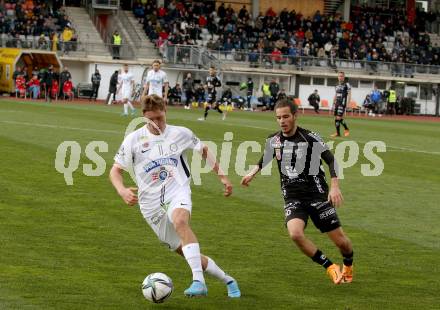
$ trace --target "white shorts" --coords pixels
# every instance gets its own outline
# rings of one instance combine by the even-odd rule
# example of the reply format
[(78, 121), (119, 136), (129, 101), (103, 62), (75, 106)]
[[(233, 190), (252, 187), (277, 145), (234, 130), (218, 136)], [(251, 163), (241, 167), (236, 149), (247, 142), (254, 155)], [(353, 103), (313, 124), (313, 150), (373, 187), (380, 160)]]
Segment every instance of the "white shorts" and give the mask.
[(123, 99), (131, 100), (132, 98), (132, 89), (128, 87), (122, 87), (117, 95), (119, 101), (120, 100), (125, 100)]
[[(192, 209), (191, 194), (189, 190), (178, 194), (172, 198), (172, 200), (163, 204), (158, 204), (153, 213), (151, 210), (151, 205), (148, 206), (148, 216), (143, 215), (149, 225), (162, 243), (168, 246), (173, 252), (181, 245), (181, 241), (176, 231), (172, 222), (172, 214), (175, 209), (180, 208), (187, 210), (191, 213)], [(142, 211), (142, 205), (141, 207), (141, 213)]]

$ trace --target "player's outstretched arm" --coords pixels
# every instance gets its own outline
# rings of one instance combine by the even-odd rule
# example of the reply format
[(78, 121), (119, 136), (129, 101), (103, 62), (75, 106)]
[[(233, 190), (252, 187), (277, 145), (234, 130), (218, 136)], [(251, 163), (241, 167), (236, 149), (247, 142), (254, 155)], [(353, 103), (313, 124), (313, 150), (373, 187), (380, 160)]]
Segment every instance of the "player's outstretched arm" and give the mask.
[(247, 175), (243, 177), (240, 184), (243, 186), (248, 187), (250, 182), (251, 182), (260, 170), (261, 170), (259, 166), (256, 166)]
[(137, 188), (131, 187), (128, 188), (124, 186), (123, 181), (123, 175), (122, 177), (123, 170), (118, 164), (114, 164), (110, 171), (109, 177), (112, 184), (115, 188), (117, 192), (121, 197), (124, 201), (126, 203), (131, 206), (136, 204), (138, 202), (137, 193), (136, 195)]
[(232, 184), (228, 178), (224, 173), (218, 163), (214, 155), (210, 152), (209, 148), (205, 145), (202, 150), (202, 158), (206, 160), (207, 164), (212, 167), (213, 171), (218, 175), (221, 182), (224, 186), (224, 196), (229, 197), (232, 193)]

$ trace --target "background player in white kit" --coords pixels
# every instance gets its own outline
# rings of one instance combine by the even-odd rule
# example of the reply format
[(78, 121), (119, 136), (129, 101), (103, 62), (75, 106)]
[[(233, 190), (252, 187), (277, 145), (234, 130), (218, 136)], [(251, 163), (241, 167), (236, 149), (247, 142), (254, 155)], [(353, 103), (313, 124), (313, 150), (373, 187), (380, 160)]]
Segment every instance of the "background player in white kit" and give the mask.
[(129, 72), (128, 65), (124, 63), (122, 72), (118, 76), (118, 82), (117, 89), (116, 93), (117, 93), (124, 106), (123, 105), (124, 110), (122, 115), (127, 116), (128, 114), (128, 107), (130, 107), (132, 116), (135, 114), (135, 109), (131, 103), (134, 87), (134, 80), (133, 73)]
[[(144, 82), (144, 90), (142, 96), (151, 95), (157, 95), (163, 98), (166, 103), (168, 99), (169, 81), (168, 80), (167, 75), (164, 71), (160, 69), (161, 65), (160, 60), (154, 60), (152, 65), (153, 69), (148, 71), (147, 76)], [(165, 89), (163, 92), (163, 87)]]
[[(189, 224), (192, 207), (190, 183), (190, 175), (186, 159), (186, 152), (191, 149), (200, 152), (202, 156), (217, 174), (225, 188), (224, 196), (229, 196), (232, 192), (232, 185), (219, 166), (215, 158), (208, 149), (190, 130), (184, 127), (166, 125), (166, 105), (165, 100), (156, 95), (142, 97), (141, 104), (143, 114), (147, 121), (146, 125), (126, 136), (115, 158), (115, 162), (110, 172), (110, 180), (123, 200), (129, 205), (133, 205), (139, 202), (141, 212), (147, 222), (156, 234), (161, 242), (167, 244), (170, 249), (185, 257), (193, 273), (193, 281), (191, 286), (183, 293), (188, 296), (207, 296), (207, 289), (202, 270), (226, 283), (229, 297), (240, 297), (241, 294), (236, 280), (220, 269), (212, 259), (201, 254), (198, 241)], [(127, 188), (123, 183), (122, 170), (134, 172), (138, 190), (137, 196), (135, 188)]]

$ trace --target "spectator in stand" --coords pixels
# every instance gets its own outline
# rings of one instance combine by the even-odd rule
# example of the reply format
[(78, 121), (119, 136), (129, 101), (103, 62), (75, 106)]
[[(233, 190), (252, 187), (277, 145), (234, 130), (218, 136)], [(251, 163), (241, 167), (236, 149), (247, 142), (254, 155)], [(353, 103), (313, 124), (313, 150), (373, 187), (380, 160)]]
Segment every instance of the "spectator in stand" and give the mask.
[(120, 59), (120, 48), (122, 43), (122, 39), (121, 36), (117, 30), (115, 30), (112, 36), (113, 54), (113, 59)]
[(41, 34), (38, 40), (38, 49), (43, 50), (47, 50), (49, 46), (44, 34)]
[[(401, 8), (384, 9), (352, 6), (351, 20), (344, 22), (339, 14), (323, 15), (318, 11), (310, 18), (294, 11), (282, 10), (278, 16), (271, 7), (265, 14), (261, 13), (253, 20), (245, 6), (237, 13), (228, 5), (220, 4), (216, 13), (211, 2), (181, 1), (169, 1), (167, 6), (157, 9), (155, 2), (143, 5), (145, 29), (151, 40), (156, 40), (160, 31), (164, 40), (170, 35), (179, 32), (183, 42), (193, 43), (187, 37), (195, 41), (201, 39), (200, 32), (203, 27), (211, 33), (219, 36), (219, 45), (225, 51), (248, 49), (245, 53), (256, 48), (260, 53), (271, 54), (275, 47), (284, 55), (289, 53), (289, 59), (299, 56), (323, 58), (322, 48), (329, 60), (328, 65), (335, 68), (337, 57), (362, 63), (368, 60), (373, 72), (379, 68), (374, 61), (398, 61), (400, 56), (412, 65), (402, 67), (402, 73), (412, 77), (414, 70), (414, 64), (434, 64), (435, 54), (438, 60), (439, 49), (430, 50), (431, 43), (428, 35), (423, 33), (428, 14), (417, 14), (415, 26), (405, 23), (406, 11)], [(396, 31), (401, 37), (396, 37), (394, 50), (386, 48), (387, 36), (393, 36)], [(297, 49), (295, 56), (290, 49), (292, 45)], [(316, 63), (311, 61), (305, 61), (304, 65)], [(140, 10), (139, 5), (135, 5), (133, 9)], [(392, 53), (398, 54), (392, 60)], [(213, 50), (211, 41), (209, 48)]]
[[(271, 54), (271, 59), (273, 64), (277, 63), (275, 64), (281, 65), (282, 61), (282, 56), (281, 52), (278, 48), (274, 48), (273, 52)], [(281, 66), (280, 67), (281, 69)]]
[(70, 29), (70, 23), (68, 23), (64, 29), (61, 37), (62, 39), (62, 50), (64, 54), (68, 54), (72, 49), (71, 43), (73, 36), (73, 31), (71, 27)]
[(250, 67), (258, 67), (259, 58), (259, 54), (257, 49), (255, 48), (249, 53), (248, 58), (248, 59), (250, 63)]

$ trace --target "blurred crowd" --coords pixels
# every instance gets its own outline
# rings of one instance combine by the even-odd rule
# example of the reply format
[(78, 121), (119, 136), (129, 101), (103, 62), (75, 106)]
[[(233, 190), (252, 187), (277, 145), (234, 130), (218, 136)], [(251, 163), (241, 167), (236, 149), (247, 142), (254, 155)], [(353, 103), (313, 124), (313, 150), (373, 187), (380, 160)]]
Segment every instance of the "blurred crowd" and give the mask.
[(66, 53), (76, 49), (77, 41), (77, 35), (71, 22), (59, 0), (50, 2), (39, 0), (0, 0), (0, 46), (8, 47), (27, 48), (32, 48), (56, 51), (60, 50)]
[(377, 61), (440, 65), (440, 48), (431, 44), (430, 36), (426, 32), (438, 19), (437, 13), (417, 11), (414, 23), (408, 23), (405, 8), (398, 7), (389, 9), (353, 6), (351, 10), (351, 20), (345, 23), (339, 14), (327, 16), (318, 11), (312, 16), (305, 16), (294, 10), (283, 9), (280, 13), (270, 9), (253, 18), (245, 5), (237, 12), (229, 5), (222, 4), (216, 9), (213, 1), (204, 2), (165, 1), (165, 6), (159, 7), (149, 1), (145, 4), (135, 3), (133, 7), (134, 14), (143, 25), (147, 36), (159, 46), (176, 44), (193, 45), (202, 45), (211, 50), (220, 50), (226, 53), (233, 51), (244, 51), (255, 54), (273, 54), (275, 58), (284, 55), (293, 58), (301, 56), (333, 59), (335, 58), (362, 61)]

